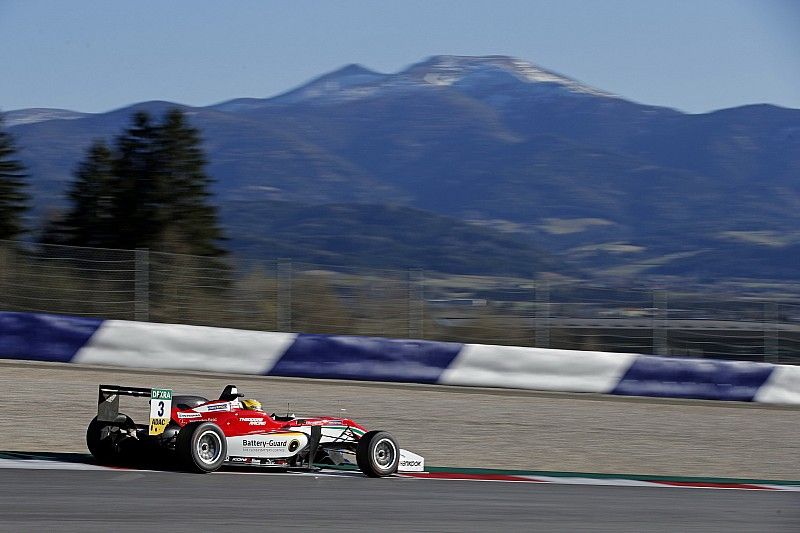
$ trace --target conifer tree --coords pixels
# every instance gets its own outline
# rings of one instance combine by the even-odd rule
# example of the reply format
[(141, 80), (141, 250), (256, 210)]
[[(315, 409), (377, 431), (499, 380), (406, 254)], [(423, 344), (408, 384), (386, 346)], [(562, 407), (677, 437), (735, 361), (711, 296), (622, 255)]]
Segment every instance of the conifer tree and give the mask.
[(23, 165), (15, 158), (16, 150), (11, 135), (2, 130), (2, 115), (0, 115), (0, 239), (13, 239), (24, 233), (23, 215), (28, 208), (28, 197), (25, 191), (25, 175)]
[(160, 235), (177, 239), (195, 255), (218, 256), (224, 254), (219, 242), (223, 239), (218, 222), (216, 208), (210, 201), (211, 192), (209, 188), (212, 181), (205, 171), (206, 162), (201, 146), (199, 131), (188, 124), (184, 113), (178, 109), (171, 109), (158, 127), (155, 154), (160, 213), (157, 217), (162, 230)]
[(132, 249), (151, 246), (161, 226), (159, 198), (162, 189), (157, 181), (156, 161), (155, 154), (156, 150), (157, 128), (152, 122), (150, 115), (145, 112), (137, 112), (133, 118), (133, 125), (116, 139), (116, 155), (113, 166), (116, 188), (112, 206), (115, 234), (112, 244), (114, 248)]
[(155, 250), (217, 257), (226, 253), (219, 245), (223, 239), (215, 208), (210, 201), (210, 178), (205, 171), (205, 162), (198, 130), (189, 125), (183, 113), (175, 108), (166, 114), (161, 123), (155, 124), (147, 113), (139, 112), (133, 116), (131, 126), (116, 138), (113, 151), (99, 141), (92, 146), (75, 174), (75, 180), (69, 192), (70, 208), (65, 217), (46, 228), (45, 238), (68, 244), (128, 249), (145, 247)]
[(89, 149), (85, 160), (81, 162), (75, 173), (75, 178), (68, 193), (70, 208), (61, 224), (65, 243), (78, 246), (109, 247), (115, 245), (116, 233), (114, 218), (115, 193), (118, 185), (114, 173), (114, 162), (111, 150), (103, 141), (97, 140)]

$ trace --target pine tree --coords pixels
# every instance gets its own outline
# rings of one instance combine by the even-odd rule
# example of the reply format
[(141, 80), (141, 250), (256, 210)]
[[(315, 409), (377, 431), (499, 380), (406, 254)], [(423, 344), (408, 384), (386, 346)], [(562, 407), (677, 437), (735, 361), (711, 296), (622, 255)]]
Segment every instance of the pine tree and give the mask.
[(85, 159), (79, 166), (74, 175), (75, 179), (70, 188), (68, 195), (71, 205), (61, 225), (64, 243), (77, 246), (110, 247), (114, 245), (116, 238), (116, 229), (114, 223), (114, 210), (117, 181), (114, 175), (114, 162), (111, 151), (105, 142), (98, 140), (92, 144)]
[(128, 249), (145, 247), (155, 250), (207, 256), (220, 256), (226, 254), (219, 244), (223, 239), (215, 207), (209, 202), (211, 178), (205, 173), (206, 162), (202, 151), (199, 131), (188, 124), (181, 110), (173, 109), (166, 114), (161, 124), (155, 124), (146, 112), (135, 113), (129, 128), (116, 138), (113, 152), (100, 140), (92, 146), (76, 172), (69, 194), (71, 204), (67, 215), (47, 228), (45, 238), (68, 244)]
[(116, 155), (113, 166), (116, 188), (112, 206), (113, 222), (116, 235), (111, 244), (114, 248), (132, 249), (151, 246), (161, 226), (159, 198), (163, 193), (157, 179), (156, 145), (157, 127), (153, 124), (148, 113), (138, 112), (133, 116), (133, 125), (116, 139)]
[(219, 244), (223, 237), (218, 221), (216, 209), (209, 201), (211, 194), (209, 190), (212, 181), (205, 171), (206, 161), (202, 151), (199, 131), (188, 124), (183, 112), (178, 109), (172, 109), (166, 114), (162, 123), (158, 128), (156, 145), (157, 177), (159, 204), (158, 220), (161, 225), (161, 241), (176, 239), (192, 254), (210, 256), (219, 256), (225, 253)]
[(16, 238), (25, 231), (22, 218), (28, 207), (28, 197), (24, 190), (26, 186), (24, 168), (22, 164), (14, 158), (16, 151), (11, 135), (2, 130), (2, 115), (0, 115), (0, 239), (12, 239)]

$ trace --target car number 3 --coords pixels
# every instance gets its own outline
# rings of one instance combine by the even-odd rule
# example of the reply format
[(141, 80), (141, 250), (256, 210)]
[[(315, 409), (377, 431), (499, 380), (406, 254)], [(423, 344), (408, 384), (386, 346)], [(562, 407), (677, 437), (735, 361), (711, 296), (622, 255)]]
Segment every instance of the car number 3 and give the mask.
[(157, 416), (162, 417), (164, 414), (164, 402), (159, 400)]

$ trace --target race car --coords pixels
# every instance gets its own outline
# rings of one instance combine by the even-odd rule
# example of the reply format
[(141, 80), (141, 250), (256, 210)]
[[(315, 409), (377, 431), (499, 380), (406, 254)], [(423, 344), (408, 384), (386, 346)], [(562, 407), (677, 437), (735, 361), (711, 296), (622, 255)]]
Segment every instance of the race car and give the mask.
[[(88, 426), (86, 434), (87, 447), (98, 463), (114, 465), (129, 464), (133, 462), (159, 460), (186, 470), (201, 473), (213, 472), (224, 466), (255, 466), (288, 469), (318, 469), (323, 465), (356, 465), (368, 477), (382, 477), (405, 471), (424, 471), (424, 458), (399, 447), (393, 436), (384, 431), (369, 431), (350, 419), (335, 417), (302, 417), (268, 414), (262, 410), (260, 402), (244, 398), (235, 385), (227, 385), (217, 400), (211, 400), (195, 395), (173, 395), (172, 389), (99, 385), (97, 415)], [(149, 424), (137, 424), (128, 416), (119, 412), (120, 396), (150, 398)]]

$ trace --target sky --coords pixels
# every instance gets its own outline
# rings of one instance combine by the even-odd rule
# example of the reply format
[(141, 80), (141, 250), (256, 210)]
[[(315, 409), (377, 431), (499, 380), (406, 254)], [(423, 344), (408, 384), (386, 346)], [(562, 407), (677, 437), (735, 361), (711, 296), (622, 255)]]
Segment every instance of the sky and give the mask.
[(0, 109), (5, 111), (31, 107), (61, 108), (87, 112), (103, 112), (146, 100), (165, 100), (200, 107), (239, 97), (269, 97), (286, 91), (320, 75), (353, 62), (381, 72), (396, 72), (431, 55), (512, 55), (640, 103), (668, 106), (693, 113), (762, 102), (800, 109), (800, 0), (422, 0), (387, 1), (309, 0), (254, 1), (162, 0), (0, 0)]

